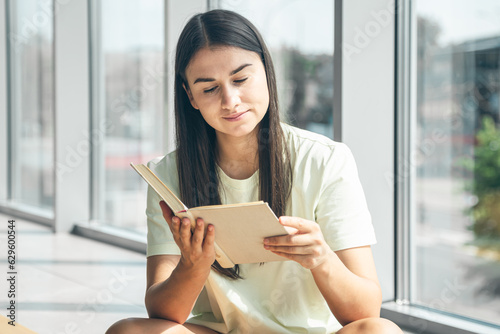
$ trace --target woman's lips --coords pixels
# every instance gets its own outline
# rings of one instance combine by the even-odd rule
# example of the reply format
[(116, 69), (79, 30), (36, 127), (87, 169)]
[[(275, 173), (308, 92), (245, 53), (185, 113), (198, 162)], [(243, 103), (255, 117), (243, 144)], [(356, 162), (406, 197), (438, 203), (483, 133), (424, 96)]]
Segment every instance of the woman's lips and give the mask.
[(233, 122), (235, 121), (239, 121), (242, 117), (242, 116), (248, 112), (249, 111), (243, 111), (245, 112), (241, 112), (234, 114), (232, 114), (228, 116), (223, 117), (225, 120)]

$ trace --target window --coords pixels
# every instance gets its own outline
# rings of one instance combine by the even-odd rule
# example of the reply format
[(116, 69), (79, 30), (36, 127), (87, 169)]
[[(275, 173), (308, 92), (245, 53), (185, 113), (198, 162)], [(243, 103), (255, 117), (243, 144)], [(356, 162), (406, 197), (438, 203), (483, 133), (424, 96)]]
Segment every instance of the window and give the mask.
[(420, 306), (500, 325), (500, 103), (500, 2), (487, 0), (450, 2), (444, 1), (417, 0), (415, 4), (417, 37), (415, 58), (416, 74), (416, 132), (413, 147), (416, 157), (416, 174), (413, 191), (415, 202), (413, 250), (412, 302)]
[(215, 0), (211, 2), (212, 7), (235, 11), (246, 17), (258, 28), (271, 52), (276, 71), (278, 91), (281, 112), (284, 121), (296, 126), (323, 134), (333, 139), (333, 88), (334, 10), (334, 1), (330, 0), (311, 1), (301, 0), (297, 1), (279, 0), (236, 1), (224, 0)]
[(146, 183), (139, 178), (129, 165), (130, 162), (143, 163), (163, 154), (164, 94), (164, 0), (136, 0), (124, 2), (119, 0), (93, 1), (94, 8), (93, 27), (95, 31), (92, 43), (94, 49), (93, 60), (93, 128), (96, 136), (103, 137), (99, 145), (94, 145), (93, 162), (93, 218), (116, 227), (139, 230), (145, 234), (144, 212), (146, 200)]
[(9, 100), (10, 104), (9, 113), (9, 135), (10, 191), (9, 198), (13, 206), (20, 206), (31, 211), (35, 210), (43, 215), (53, 216), (54, 192), (54, 114), (53, 110), (54, 98), (53, 71), (53, 40), (52, 1), (27, 0), (25, 1), (8, 1), (8, 10), (9, 24), (7, 33), (9, 44)]

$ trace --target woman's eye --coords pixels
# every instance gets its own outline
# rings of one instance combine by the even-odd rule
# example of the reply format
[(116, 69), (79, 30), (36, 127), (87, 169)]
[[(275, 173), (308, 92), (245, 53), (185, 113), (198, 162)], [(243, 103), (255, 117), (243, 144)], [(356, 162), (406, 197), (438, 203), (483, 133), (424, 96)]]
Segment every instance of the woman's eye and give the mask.
[(237, 83), (241, 83), (245, 82), (248, 78), (244, 78), (242, 79), (236, 80), (233, 82)]
[(208, 89), (204, 90), (204, 93), (211, 93), (215, 91), (217, 87), (216, 85), (215, 87)]

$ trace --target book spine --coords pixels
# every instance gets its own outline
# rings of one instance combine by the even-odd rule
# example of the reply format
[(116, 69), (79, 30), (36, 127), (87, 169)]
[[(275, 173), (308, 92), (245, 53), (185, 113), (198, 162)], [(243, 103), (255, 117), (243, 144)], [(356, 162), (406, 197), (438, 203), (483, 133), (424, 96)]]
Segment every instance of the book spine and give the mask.
[[(217, 242), (214, 242), (214, 246), (216, 255), (216, 259), (220, 265), (224, 268), (231, 268), (235, 265), (226, 254), (218, 245)], [(186, 218), (190, 219), (191, 223), (191, 229), (195, 229), (195, 218), (189, 210), (185, 211), (181, 211), (176, 213), (176, 217), (177, 216), (182, 219), (182, 218)]]

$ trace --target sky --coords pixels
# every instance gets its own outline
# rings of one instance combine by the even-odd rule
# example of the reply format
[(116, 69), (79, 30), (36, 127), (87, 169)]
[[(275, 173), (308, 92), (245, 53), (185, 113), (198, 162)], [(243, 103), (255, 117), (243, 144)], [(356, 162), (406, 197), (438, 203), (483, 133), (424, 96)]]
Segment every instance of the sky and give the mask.
[(307, 51), (308, 54), (333, 54), (334, 30), (334, 1), (330, 0), (254, 0), (250, 1), (246, 0), (222, 0), (220, 2), (225, 9), (236, 10), (250, 20), (259, 30), (270, 47), (278, 47), (284, 45)]
[(468, 40), (493, 36), (500, 36), (500, 0), (420, 0), (415, 2), (415, 7), (417, 15), (421, 15), (432, 19), (441, 26), (442, 32), (439, 41), (442, 46), (451, 43), (459, 43)]
[(161, 50), (164, 44), (164, 0), (101, 0), (95, 2), (100, 4), (102, 28), (102, 46), (104, 52), (128, 51), (132, 48), (155, 48)]

